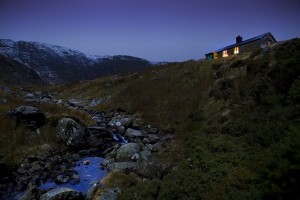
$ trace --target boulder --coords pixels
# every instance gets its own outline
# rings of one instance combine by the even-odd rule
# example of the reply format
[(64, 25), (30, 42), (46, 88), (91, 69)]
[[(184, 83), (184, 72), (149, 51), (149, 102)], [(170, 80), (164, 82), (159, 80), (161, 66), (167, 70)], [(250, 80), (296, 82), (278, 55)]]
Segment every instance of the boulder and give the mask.
[(42, 168), (38, 161), (37, 161), (33, 163), (32, 164), (31, 169), (34, 171), (38, 171), (42, 169)]
[(68, 176), (64, 175), (58, 175), (55, 179), (55, 183), (58, 184), (63, 184), (68, 182), (70, 178)]
[(36, 187), (33, 187), (29, 189), (20, 197), (20, 200), (27, 200), (40, 199), (41, 193), (42, 193), (40, 189)]
[(21, 167), (19, 168), (18, 168), (17, 172), (20, 174), (26, 174), (27, 172), (27, 170)]
[(113, 163), (107, 165), (109, 171), (122, 171), (127, 173), (128, 172), (133, 172), (137, 171), (138, 167), (138, 163), (136, 162), (117, 162)]
[(160, 176), (164, 173), (162, 167), (159, 162), (155, 162), (147, 163), (144, 162), (144, 163), (139, 164), (136, 170), (136, 174), (137, 173), (143, 177), (149, 178), (158, 177), (162, 177)]
[(44, 194), (40, 197), (40, 200), (84, 200), (84, 197), (82, 193), (72, 189), (68, 188), (55, 188), (57, 189), (53, 189)]
[(128, 138), (137, 137), (144, 137), (144, 135), (140, 130), (136, 130), (134, 129), (128, 128), (125, 133), (125, 137), (130, 137)]
[(131, 161), (131, 157), (135, 154), (140, 152), (140, 145), (136, 143), (128, 143), (123, 145), (117, 150), (116, 155), (116, 160), (119, 161)]
[(133, 121), (133, 117), (129, 116), (125, 117), (123, 117), (119, 115), (120, 116), (113, 117), (111, 121), (109, 123), (110, 126), (119, 126), (128, 127)]
[(31, 106), (27, 106), (23, 105), (23, 106), (18, 107), (9, 111), (8, 114), (9, 118), (10, 117), (16, 118), (17, 123), (21, 122), (22, 123), (23, 123), (29, 128), (32, 130), (35, 130), (42, 126), (46, 123), (46, 119), (45, 114), (40, 111), (40, 110), (36, 108)]
[(58, 138), (64, 142), (67, 146), (71, 147), (80, 148), (85, 147), (87, 146), (86, 139), (86, 130), (78, 123), (74, 120), (70, 118), (64, 118), (60, 120), (59, 119), (57, 126), (57, 134)]
[(103, 143), (103, 139), (93, 135), (87, 137), (87, 142), (88, 146), (95, 148), (100, 147), (102, 146), (104, 142)]
[(89, 165), (90, 163), (90, 161), (89, 160), (86, 160), (82, 161), (82, 164), (85, 165)]
[(160, 139), (157, 134), (149, 134), (148, 137), (150, 142), (154, 142)]
[(109, 131), (109, 130), (104, 127), (98, 126), (92, 126), (87, 128), (88, 132), (90, 135), (99, 137), (104, 138), (110, 138), (111, 136), (110, 132)]
[(91, 151), (89, 150), (82, 150), (77, 153), (81, 156), (87, 156), (91, 154)]
[(118, 189), (108, 189), (101, 193), (101, 194), (98, 198), (101, 200), (116, 200), (117, 198), (118, 193), (122, 192), (119, 190), (121, 189), (116, 188)]
[(96, 98), (95, 100), (94, 98), (88, 106), (90, 107), (94, 107), (102, 103), (104, 101), (101, 99)]
[(144, 149), (147, 149), (153, 152), (157, 152), (162, 150), (167, 146), (166, 142), (157, 142), (159, 143), (151, 144), (146, 144)]
[(151, 151), (147, 150), (142, 151), (140, 152), (140, 156), (138, 161), (141, 163), (142, 162), (151, 162), (151, 161), (153, 157), (153, 153), (152, 155)]

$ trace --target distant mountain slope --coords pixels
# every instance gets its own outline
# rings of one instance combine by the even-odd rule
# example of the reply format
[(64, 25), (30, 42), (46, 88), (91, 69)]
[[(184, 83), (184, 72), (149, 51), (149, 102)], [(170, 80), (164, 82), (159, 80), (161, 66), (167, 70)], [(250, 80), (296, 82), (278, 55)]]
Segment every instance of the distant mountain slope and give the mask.
[(33, 70), (25, 66), (17, 61), (7, 57), (0, 55), (0, 83), (3, 83), (11, 85), (37, 85), (44, 84), (44, 83), (37, 73)]
[(12, 40), (0, 39), (0, 54), (17, 60), (33, 70), (35, 70), (44, 81), (50, 83), (62, 83), (88, 79), (93, 79), (100, 76), (116, 74), (128, 73), (142, 70), (147, 67), (152, 66), (150, 62), (144, 59), (130, 56), (91, 56), (78, 51), (58, 46), (42, 43), (20, 41), (16, 42)]

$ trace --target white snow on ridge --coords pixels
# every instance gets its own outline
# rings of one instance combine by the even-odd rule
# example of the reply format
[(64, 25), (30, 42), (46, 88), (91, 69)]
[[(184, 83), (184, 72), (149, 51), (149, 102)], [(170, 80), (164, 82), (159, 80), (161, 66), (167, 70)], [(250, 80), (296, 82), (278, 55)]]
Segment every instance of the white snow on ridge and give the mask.
[[(16, 42), (12, 40), (8, 39), (0, 39), (0, 54), (16, 59), (21, 62), (20, 55), (20, 54), (24, 55), (24, 52), (19, 52), (18, 46), (18, 42), (23, 42), (28, 43), (32, 45), (36, 48), (42, 51), (57, 55), (64, 58), (73, 56), (76, 58), (81, 59), (83, 63), (87, 63), (92, 64), (96, 62), (102, 62), (104, 58), (105, 59), (110, 59), (111, 61), (114, 57), (106, 55), (105, 56), (93, 55), (83, 53), (79, 51), (60, 46), (45, 43), (35, 42), (20, 41)], [(30, 59), (27, 56), (26, 59)]]
[(77, 56), (80, 55), (84, 54), (78, 51), (69, 49), (68, 48), (55, 45), (48, 44), (44, 43), (34, 42), (29, 42), (31, 43), (36, 47), (41, 50), (48, 50), (52, 51), (56, 54), (62, 57), (65, 57), (67, 55), (75, 55)]
[(4, 40), (0, 40), (0, 54), (3, 55), (14, 58), (17, 58), (18, 56), (18, 45), (13, 40), (5, 39)]
[(30, 42), (33, 44), (39, 49), (44, 50), (50, 50), (54, 52), (56, 54), (62, 57), (69, 56), (73, 56), (86, 58), (88, 60), (93, 61), (95, 62), (105, 58), (109, 59), (113, 58), (111, 56), (107, 56), (91, 55), (83, 53), (79, 51), (60, 46), (43, 43), (35, 42)]

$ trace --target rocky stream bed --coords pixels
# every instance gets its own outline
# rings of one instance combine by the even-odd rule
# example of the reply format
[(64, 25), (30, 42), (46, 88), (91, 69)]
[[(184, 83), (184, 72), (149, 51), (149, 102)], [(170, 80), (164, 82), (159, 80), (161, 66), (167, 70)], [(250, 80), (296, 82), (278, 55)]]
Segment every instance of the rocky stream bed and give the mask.
[[(133, 115), (121, 109), (111, 112), (97, 112), (86, 106), (69, 101), (65, 103), (60, 100), (55, 100), (51, 95), (43, 93), (28, 93), (24, 95), (27, 101), (43, 102), (61, 104), (61, 106), (67, 106), (73, 109), (82, 109), (89, 113), (95, 121), (95, 125), (90, 127), (83, 127), (75, 118), (63, 118), (58, 121), (56, 129), (57, 138), (65, 145), (60, 149), (48, 147), (46, 153), (33, 155), (24, 159), (19, 167), (13, 171), (9, 171), (4, 163), (0, 162), (1, 171), (0, 182), (0, 199), (21, 199), (25, 200), (30, 199), (54, 200), (67, 199), (102, 199), (102, 195), (106, 199), (115, 199), (117, 194), (121, 192), (119, 188), (107, 188), (101, 184), (101, 179), (109, 173), (113, 171), (133, 172), (144, 178), (150, 178), (156, 176), (161, 176), (169, 166), (160, 162), (157, 157), (157, 153), (168, 148), (173, 137), (173, 130), (161, 130), (149, 125), (145, 126), (140, 126), (137, 118)], [(45, 124), (47, 119), (46, 115), (35, 107), (23, 105), (9, 111), (8, 116), (16, 119), (18, 123), (24, 123), (31, 131), (39, 133), (39, 128)], [(100, 187), (106, 191), (98, 197), (93, 196), (93, 191)]]

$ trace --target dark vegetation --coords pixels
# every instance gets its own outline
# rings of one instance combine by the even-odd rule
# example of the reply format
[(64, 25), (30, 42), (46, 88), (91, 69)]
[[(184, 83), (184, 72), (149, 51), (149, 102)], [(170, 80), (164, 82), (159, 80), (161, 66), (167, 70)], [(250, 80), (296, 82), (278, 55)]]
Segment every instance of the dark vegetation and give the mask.
[[(72, 98), (91, 100), (95, 98), (101, 98), (105, 100), (94, 109), (100, 111), (121, 108), (140, 115), (145, 124), (152, 124), (164, 128), (175, 128), (175, 138), (171, 147), (160, 154), (160, 160), (168, 164), (170, 171), (150, 179), (143, 179), (134, 174), (114, 173), (105, 179), (105, 184), (110, 187), (120, 187), (122, 192), (118, 199), (299, 199), (300, 159), (300, 39), (294, 39), (289, 41), (272, 46), (269, 52), (256, 51), (248, 55), (210, 61), (190, 61), (182, 63), (172, 63), (143, 72), (124, 76), (105, 77), (97, 80), (72, 84), (47, 87), (41, 89), (49, 91), (61, 98), (68, 99)], [(40, 110), (51, 113), (49, 128), (53, 127), (57, 118), (62, 113), (54, 106), (39, 105)], [(81, 116), (80, 120), (86, 124), (90, 121), (83, 115), (66, 110), (67, 115), (74, 116)], [(2, 107), (1, 113), (8, 107)], [(11, 130), (16, 130), (13, 124)]]
[[(32, 103), (26, 102), (16, 93), (17, 89), (13, 89), (11, 94), (2, 91), (0, 87), (0, 100), (5, 99), (7, 103), (0, 103), (0, 156), (3, 156), (3, 161), (11, 167), (13, 168), (20, 164), (25, 157), (36, 153), (45, 151), (52, 147), (57, 146), (56, 129), (56, 125), (58, 121), (63, 117), (70, 117), (74, 118), (79, 121), (84, 125), (88, 125), (94, 123), (90, 117), (87, 113), (80, 111), (76, 110), (72, 110), (66, 107), (59, 105), (43, 103)], [(30, 130), (25, 127), (25, 125), (17, 123), (15, 119), (9, 118), (7, 115), (8, 110), (15, 108), (21, 105), (31, 105), (36, 107), (47, 115), (47, 121), (45, 126), (41, 127), (39, 133)]]
[[(296, 39), (285, 43), (274, 46), (270, 52), (255, 52), (247, 58), (241, 60), (237, 58), (219, 61), (212, 64), (213, 69), (212, 74), (215, 79), (206, 95), (210, 96), (202, 102), (200, 96), (205, 96), (205, 92), (198, 96), (198, 106), (190, 115), (177, 126), (177, 140), (169, 151), (164, 156), (172, 156), (175, 167), (165, 176), (142, 182), (129, 175), (128, 180), (129, 184), (120, 184), (123, 192), (119, 199), (180, 199), (299, 199), (300, 161), (300, 126), (299, 119), (300, 109), (299, 105), (300, 47), (300, 40)], [(191, 110), (185, 106), (193, 100), (187, 100), (174, 105), (174, 110), (178, 111), (178, 107), (184, 107), (191, 112)], [(190, 74), (196, 74), (199, 69), (195, 67)], [(173, 112), (174, 116), (182, 115), (187, 116), (180, 112)], [(176, 91), (180, 90), (180, 84), (175, 86)], [(196, 63), (185, 63), (187, 67)], [(199, 68), (203, 68), (204, 64), (199, 64)], [(198, 86), (203, 81), (199, 79)]]
[(0, 55), (0, 83), (3, 83), (7, 85), (35, 85), (43, 85), (44, 83), (37, 73), (33, 70), (29, 68), (28, 68), (19, 62), (7, 57)]

